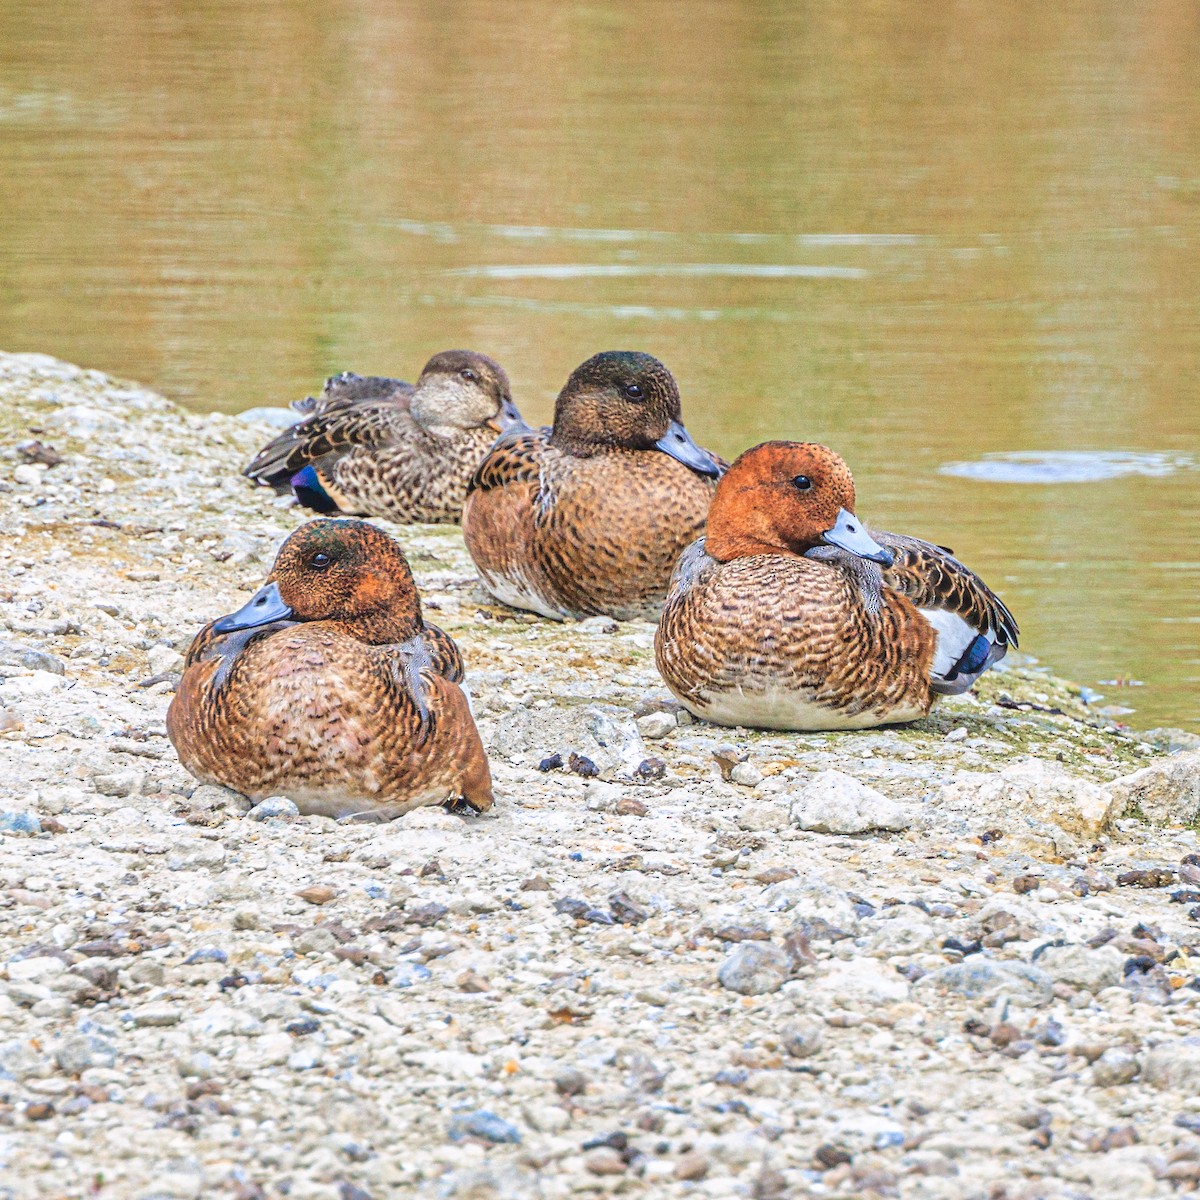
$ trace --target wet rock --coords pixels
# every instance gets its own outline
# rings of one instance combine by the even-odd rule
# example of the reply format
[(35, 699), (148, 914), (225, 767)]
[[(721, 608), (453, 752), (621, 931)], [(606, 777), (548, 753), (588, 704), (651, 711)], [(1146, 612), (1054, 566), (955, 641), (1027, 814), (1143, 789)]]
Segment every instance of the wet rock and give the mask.
[(718, 975), (719, 983), (727, 989), (745, 995), (758, 995), (777, 991), (789, 977), (791, 970), (788, 954), (782, 949), (770, 943), (760, 942), (742, 942), (722, 963)]
[(516, 1126), (487, 1110), (480, 1110), (452, 1117), (448, 1127), (448, 1136), (451, 1141), (462, 1141), (468, 1138), (478, 1138), (495, 1144), (506, 1143), (520, 1144), (521, 1140), (520, 1132)]
[(1107, 789), (1119, 811), (1124, 812), (1136, 808), (1149, 820), (1157, 824), (1191, 824), (1200, 814), (1200, 750), (1175, 755), (1107, 784)]
[(989, 1000), (1002, 995), (1023, 1006), (1042, 1006), (1053, 998), (1054, 981), (1046, 972), (1019, 962), (987, 960), (974, 956), (968, 960), (933, 971), (919, 979), (914, 986), (916, 992), (956, 993), (972, 1000)]
[(299, 810), (295, 803), (286, 797), (270, 797), (251, 808), (247, 815), (252, 820), (261, 822), (274, 819), (279, 820), (293, 820), (299, 817)]
[(911, 816), (903, 806), (844, 772), (829, 770), (820, 773), (791, 798), (791, 820), (801, 828), (815, 832), (837, 834), (856, 834), (875, 830), (898, 831), (911, 825)]

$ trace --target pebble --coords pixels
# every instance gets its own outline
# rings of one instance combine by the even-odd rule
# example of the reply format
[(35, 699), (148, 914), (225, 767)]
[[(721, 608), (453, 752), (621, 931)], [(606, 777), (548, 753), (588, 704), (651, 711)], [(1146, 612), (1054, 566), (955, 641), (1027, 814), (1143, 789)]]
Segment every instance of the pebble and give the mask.
[(1122, 1048), (1113, 1047), (1104, 1051), (1092, 1066), (1092, 1077), (1095, 1084), (1100, 1087), (1110, 1087), (1123, 1085), (1132, 1082), (1140, 1072), (1141, 1065), (1137, 1056)]
[(180, 1009), (173, 1005), (162, 1003), (153, 1003), (138, 1007), (132, 1011), (133, 1023), (139, 1027), (165, 1027), (175, 1025), (180, 1022), (182, 1014)]
[(720, 967), (718, 978), (721, 985), (727, 989), (746, 995), (759, 995), (777, 991), (790, 976), (791, 965), (787, 953), (779, 947), (767, 942), (749, 941), (741, 943), (729, 954)]
[(794, 1058), (808, 1058), (816, 1054), (822, 1049), (824, 1042), (824, 1028), (816, 1022), (797, 1022), (785, 1028), (782, 1035), (782, 1044), (787, 1053)]
[(495, 1144), (508, 1143), (518, 1144), (522, 1140), (518, 1127), (487, 1110), (481, 1109), (470, 1113), (458, 1115), (452, 1118), (448, 1125), (447, 1134), (450, 1140), (456, 1142), (475, 1137)]
[(286, 797), (269, 797), (251, 808), (247, 815), (252, 820), (260, 822), (270, 820), (293, 820), (299, 817), (299, 810), (296, 804)]
[(753, 762), (746, 761), (735, 764), (729, 772), (729, 781), (746, 788), (754, 788), (764, 781), (765, 775)]
[(651, 740), (658, 740), (666, 737), (678, 728), (677, 718), (674, 713), (667, 711), (654, 711), (638, 718), (636, 722), (638, 730), (642, 737)]

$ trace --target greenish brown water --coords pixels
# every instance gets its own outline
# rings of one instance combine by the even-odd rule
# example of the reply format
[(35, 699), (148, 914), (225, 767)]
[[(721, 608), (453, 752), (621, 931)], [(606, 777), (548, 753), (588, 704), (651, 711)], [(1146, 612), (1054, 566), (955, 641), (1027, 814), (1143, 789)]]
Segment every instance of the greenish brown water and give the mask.
[(46, 352), (147, 382), (194, 408), (232, 410), (302, 396), (340, 368), (413, 376), (429, 353), (458, 344), (490, 351), (507, 366), (527, 417), (544, 421), (570, 368), (600, 348), (646, 348), (676, 371), (693, 433), (728, 456), (767, 436), (827, 440), (850, 460), (867, 519), (950, 544), (1007, 597), (1024, 627), (1023, 649), (1135, 711), (1134, 724), (1200, 725), (1200, 8), (1194, 4), (704, 3), (546, 3), (222, 2), (81, 5), (63, 0), (0, 0), (0, 348)]

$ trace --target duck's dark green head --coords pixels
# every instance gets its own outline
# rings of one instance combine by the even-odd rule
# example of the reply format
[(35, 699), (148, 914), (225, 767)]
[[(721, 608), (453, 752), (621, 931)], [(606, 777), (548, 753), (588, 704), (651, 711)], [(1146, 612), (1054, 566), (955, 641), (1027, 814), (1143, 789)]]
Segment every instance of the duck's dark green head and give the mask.
[(556, 401), (552, 445), (584, 457), (613, 448), (663, 451), (701, 474), (716, 476), (719, 470), (711, 457), (694, 443), (682, 424), (680, 395), (675, 379), (665, 365), (649, 354), (633, 351), (607, 351), (594, 356), (574, 370)]
[(380, 645), (406, 641), (422, 629), (420, 602), (407, 560), (397, 543), (373, 525), (357, 519), (315, 519), (294, 532), (281, 547), (265, 586), (238, 612), (218, 622), (214, 632), (220, 633), (278, 622), (336, 621), (361, 640)]

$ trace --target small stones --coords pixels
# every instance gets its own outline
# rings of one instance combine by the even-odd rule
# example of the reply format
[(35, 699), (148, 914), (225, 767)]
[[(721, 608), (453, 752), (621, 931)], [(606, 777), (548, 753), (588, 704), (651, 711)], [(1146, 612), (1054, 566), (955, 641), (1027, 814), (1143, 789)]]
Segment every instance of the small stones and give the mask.
[(733, 769), (738, 765), (748, 760), (748, 753), (740, 750), (732, 745), (720, 745), (711, 752), (716, 761), (723, 780), (730, 781)]
[(642, 801), (634, 797), (623, 797), (616, 805), (613, 811), (618, 815), (644, 817), (648, 814), (648, 806)]
[(828, 834), (857, 834), (875, 830), (896, 831), (906, 829), (912, 821), (905, 807), (841, 771), (829, 770), (818, 774), (791, 799), (791, 820), (802, 829)]
[(727, 989), (745, 995), (759, 995), (777, 991), (790, 976), (791, 966), (788, 954), (782, 948), (766, 942), (748, 941), (740, 944), (722, 963), (718, 975), (719, 983)]
[(646, 921), (649, 914), (624, 892), (617, 892), (609, 897), (609, 903), (615, 919), (622, 924), (634, 925)]
[(331, 931), (316, 925), (299, 933), (293, 940), (293, 947), (297, 954), (310, 955), (332, 952), (336, 944), (336, 939)]
[(306, 902), (315, 906), (322, 906), (334, 899), (337, 893), (334, 889), (326, 885), (311, 885), (295, 893), (298, 897)]
[(613, 1176), (623, 1174), (627, 1170), (628, 1164), (618, 1151), (608, 1148), (604, 1148), (595, 1151), (586, 1157), (584, 1161), (585, 1169), (591, 1174), (599, 1176)]
[(1150, 867), (1133, 869), (1122, 873), (1116, 877), (1116, 881), (1119, 886), (1146, 888), (1159, 888), (1171, 886), (1175, 881), (1175, 871), (1168, 867)]
[[(667, 764), (663, 759), (651, 756), (642, 760), (635, 769), (634, 774), (636, 779), (646, 782), (665, 778), (667, 771)], [(641, 803), (639, 800), (632, 803)]]
[(487, 1110), (480, 1109), (468, 1114), (461, 1114), (452, 1118), (448, 1125), (447, 1134), (450, 1140), (456, 1142), (474, 1138), (496, 1144), (510, 1143), (518, 1145), (521, 1141), (521, 1134), (516, 1126)]
[(167, 864), (168, 869), (174, 871), (214, 870), (224, 865), (227, 856), (224, 847), (216, 842), (204, 840), (181, 844), (169, 858)]
[(247, 815), (249, 819), (259, 822), (271, 820), (293, 820), (299, 817), (299, 810), (295, 803), (286, 797), (269, 797), (251, 808)]
[(46, 1120), (54, 1116), (56, 1111), (54, 1105), (48, 1102), (35, 1102), (26, 1106), (24, 1114), (27, 1120), (38, 1122)]
[(637, 718), (636, 724), (639, 732), (643, 738), (651, 740), (658, 740), (666, 737), (678, 728), (678, 722), (674, 712), (658, 710)]

